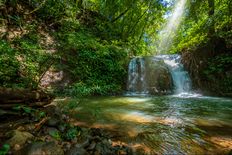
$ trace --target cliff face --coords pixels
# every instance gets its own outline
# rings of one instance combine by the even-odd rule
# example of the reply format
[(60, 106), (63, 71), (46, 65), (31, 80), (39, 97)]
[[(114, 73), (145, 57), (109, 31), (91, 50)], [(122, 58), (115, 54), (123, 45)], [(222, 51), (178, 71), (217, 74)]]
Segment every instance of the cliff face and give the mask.
[(220, 38), (214, 38), (205, 44), (201, 45), (194, 49), (182, 51), (182, 62), (187, 70), (189, 71), (193, 84), (193, 89), (200, 91), (205, 94), (209, 95), (228, 96), (232, 97), (232, 48), (226, 44), (225, 40)]

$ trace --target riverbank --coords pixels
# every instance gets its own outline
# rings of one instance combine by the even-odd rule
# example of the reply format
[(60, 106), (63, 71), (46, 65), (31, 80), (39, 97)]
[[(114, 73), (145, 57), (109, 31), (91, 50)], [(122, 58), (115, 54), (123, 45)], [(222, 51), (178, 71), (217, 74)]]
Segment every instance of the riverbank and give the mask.
[[(13, 112), (7, 113), (8, 117), (6, 120), (1, 120), (0, 124), (0, 154), (20, 154), (24, 155), (41, 154), (48, 154), (61, 155), (65, 154), (69, 155), (80, 154), (78, 155), (91, 154), (121, 154), (119, 155), (132, 154), (133, 150), (125, 144), (117, 143), (113, 143), (111, 139), (119, 136), (109, 130), (99, 128), (80, 127), (71, 122), (73, 119), (66, 114), (58, 107), (52, 103), (51, 104), (32, 112), (34, 109), (28, 107), (24, 107), (23, 111), (19, 112), (14, 112), (15, 115), (12, 115)], [(1, 116), (5, 116), (1, 112)]]

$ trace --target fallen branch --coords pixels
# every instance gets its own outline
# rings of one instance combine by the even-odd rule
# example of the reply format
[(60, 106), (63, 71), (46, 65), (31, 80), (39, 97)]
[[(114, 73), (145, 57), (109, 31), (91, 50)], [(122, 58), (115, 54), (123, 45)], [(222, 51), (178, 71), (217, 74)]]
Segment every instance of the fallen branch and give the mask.
[(35, 131), (36, 131), (40, 130), (43, 125), (48, 121), (49, 117), (46, 117), (42, 119), (39, 123), (35, 124)]
[[(52, 97), (44, 92), (39, 90), (20, 89), (18, 87), (17, 89), (13, 88), (6, 88), (0, 87), (0, 108), (1, 106), (10, 107), (8, 106), (13, 107), (9, 105), (12, 104), (25, 104), (29, 106), (32, 105), (42, 105), (42, 106), (46, 104), (47, 102), (47, 104), (51, 101)], [(34, 103), (35, 104), (30, 104), (30, 103)]]

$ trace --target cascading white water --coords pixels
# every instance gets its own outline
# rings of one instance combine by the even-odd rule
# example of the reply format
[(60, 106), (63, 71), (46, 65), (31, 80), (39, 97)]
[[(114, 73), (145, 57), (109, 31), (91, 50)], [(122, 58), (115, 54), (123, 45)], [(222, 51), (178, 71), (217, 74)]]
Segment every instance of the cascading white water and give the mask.
[(185, 94), (183, 93), (189, 94), (191, 91), (191, 80), (188, 73), (184, 68), (183, 64), (181, 62), (181, 56), (176, 54), (174, 55), (160, 55), (155, 57), (162, 59), (163, 59), (166, 64), (167, 64), (171, 73), (174, 85), (174, 94)]
[(130, 61), (128, 69), (128, 77), (127, 88), (131, 95), (132, 94), (144, 94), (146, 93), (146, 89), (145, 72), (145, 63), (144, 58), (134, 58)]
[[(171, 94), (168, 92), (173, 92), (173, 94), (182, 97), (195, 97), (200, 95), (192, 92), (192, 85), (190, 77), (188, 73), (184, 68), (183, 64), (181, 62), (181, 56), (177, 54), (172, 55), (160, 55), (152, 57), (140, 58), (142, 57), (131, 59), (128, 68), (128, 74), (127, 91), (126, 95), (146, 95), (151, 94), (155, 95), (166, 94)], [(159, 71), (166, 67), (169, 73), (161, 72)], [(168, 85), (170, 86), (164, 88), (163, 90), (159, 88)], [(164, 78), (170, 75), (169, 81)], [(173, 89), (170, 85), (172, 82), (174, 86)], [(156, 68), (150, 68), (154, 66)], [(158, 78), (162, 76), (162, 79)], [(155, 93), (153, 92), (155, 88)], [(149, 64), (153, 63), (153, 65)], [(152, 72), (153, 74), (149, 74)], [(161, 85), (159, 84), (161, 81)]]

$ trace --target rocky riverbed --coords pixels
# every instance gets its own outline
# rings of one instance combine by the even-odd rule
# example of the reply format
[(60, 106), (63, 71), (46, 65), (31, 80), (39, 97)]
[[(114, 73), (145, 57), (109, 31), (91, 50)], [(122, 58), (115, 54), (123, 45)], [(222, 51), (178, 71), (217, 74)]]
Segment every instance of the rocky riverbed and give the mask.
[(65, 154), (70, 155), (84, 155), (93, 154), (97, 155), (104, 154), (110, 154), (114, 155), (117, 154), (121, 155), (132, 154), (133, 150), (128, 146), (124, 144), (116, 143), (118, 144), (112, 142), (112, 138), (117, 137), (117, 133), (113, 133), (109, 131), (103, 129), (95, 128), (86, 128), (72, 125), (69, 120), (70, 120), (69, 116), (63, 114), (61, 110), (55, 106), (51, 105), (42, 110), (47, 115), (39, 120), (35, 121), (35, 118), (29, 115), (25, 115), (24, 117), (15, 117), (5, 123), (1, 123), (0, 129), (1, 133), (0, 138), (1, 151), (5, 154), (32, 155), (38, 154), (51, 155), (61, 155)]

